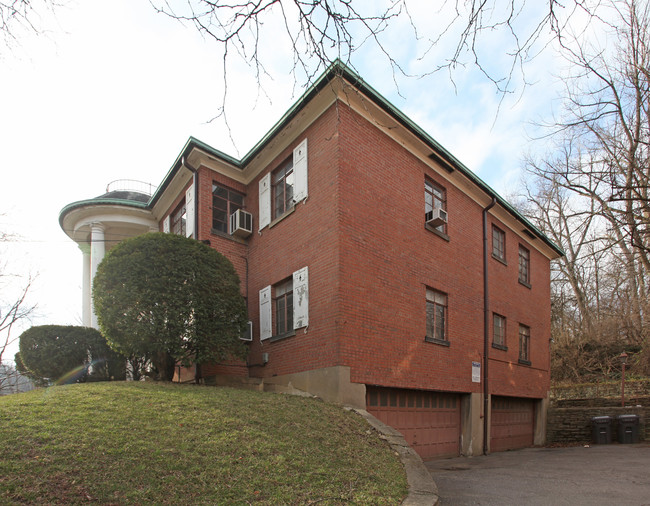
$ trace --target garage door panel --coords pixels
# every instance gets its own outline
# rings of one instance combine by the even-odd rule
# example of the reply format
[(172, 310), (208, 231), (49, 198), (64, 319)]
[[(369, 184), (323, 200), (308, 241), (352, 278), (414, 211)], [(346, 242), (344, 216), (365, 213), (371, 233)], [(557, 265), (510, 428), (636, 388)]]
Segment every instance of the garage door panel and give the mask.
[(529, 447), (533, 445), (534, 437), (534, 400), (493, 396), (492, 400), (491, 423), (491, 442), (490, 447), (493, 452)]
[(408, 444), (424, 459), (442, 456), (455, 456), (459, 454), (460, 431), (460, 404), (457, 394), (449, 394), (400, 389), (393, 389), (367, 386), (367, 410), (383, 422), (401, 432)]

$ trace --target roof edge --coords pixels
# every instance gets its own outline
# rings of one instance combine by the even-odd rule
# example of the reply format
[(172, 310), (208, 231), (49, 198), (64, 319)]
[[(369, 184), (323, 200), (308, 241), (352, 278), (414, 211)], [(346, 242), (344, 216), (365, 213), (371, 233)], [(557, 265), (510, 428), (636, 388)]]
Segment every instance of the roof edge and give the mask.
[(93, 199), (87, 199), (71, 203), (63, 207), (59, 214), (59, 225), (63, 230), (63, 221), (68, 214), (73, 211), (80, 208), (101, 205), (117, 205), (119, 206), (136, 208), (142, 210), (149, 210), (149, 206), (148, 203), (135, 201), (131, 201), (116, 199), (107, 199), (95, 198)]
[(161, 183), (146, 205), (150, 210), (154, 206), (182, 165), (183, 157), (187, 157), (195, 147), (241, 170), (264, 149), (271, 139), (291, 121), (310, 100), (328, 84), (338, 77), (344, 79), (350, 83), (429, 147), (439, 156), (466, 177), (490, 198), (495, 198), (498, 204), (560, 256), (564, 256), (564, 251), (471, 170), (390, 102), (363, 80), (361, 76), (337, 58), (255, 145), (239, 160), (195, 138), (190, 136)]

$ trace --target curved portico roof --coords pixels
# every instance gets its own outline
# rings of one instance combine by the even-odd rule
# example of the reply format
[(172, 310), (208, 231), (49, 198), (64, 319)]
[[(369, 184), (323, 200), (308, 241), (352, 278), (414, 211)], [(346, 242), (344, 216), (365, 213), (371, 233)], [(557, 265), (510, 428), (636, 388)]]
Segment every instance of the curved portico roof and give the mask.
[(116, 241), (157, 228), (158, 222), (154, 219), (148, 204), (151, 199), (149, 195), (138, 192), (118, 190), (108, 192), (95, 198), (78, 201), (67, 205), (61, 210), (59, 217), (59, 223), (62, 229), (70, 238), (79, 243), (88, 242), (88, 238), (92, 224), (99, 223), (106, 229), (106, 241)]

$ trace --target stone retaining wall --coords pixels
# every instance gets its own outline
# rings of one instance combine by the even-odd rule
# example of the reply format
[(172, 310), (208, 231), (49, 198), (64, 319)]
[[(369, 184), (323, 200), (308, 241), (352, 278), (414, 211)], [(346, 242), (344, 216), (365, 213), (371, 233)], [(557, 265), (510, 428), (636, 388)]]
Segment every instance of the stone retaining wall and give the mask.
[[(558, 400), (569, 399), (620, 398), (621, 392), (621, 381), (606, 381), (608, 382), (583, 384), (561, 385), (552, 385), (550, 394), (551, 402)], [(626, 399), (634, 399), (638, 397), (650, 397), (650, 379), (630, 379), (625, 381), (625, 395)]]
[[(599, 406), (557, 407), (553, 406), (548, 409), (547, 444), (558, 443), (592, 442), (592, 418), (598, 416), (610, 416), (614, 418), (612, 425), (612, 441), (617, 442), (617, 428), (616, 416), (624, 414), (635, 414), (640, 417), (639, 436), (641, 440), (650, 440), (650, 423), (646, 424), (646, 420), (650, 420), (650, 407), (629, 407)], [(597, 401), (604, 401), (602, 398)]]

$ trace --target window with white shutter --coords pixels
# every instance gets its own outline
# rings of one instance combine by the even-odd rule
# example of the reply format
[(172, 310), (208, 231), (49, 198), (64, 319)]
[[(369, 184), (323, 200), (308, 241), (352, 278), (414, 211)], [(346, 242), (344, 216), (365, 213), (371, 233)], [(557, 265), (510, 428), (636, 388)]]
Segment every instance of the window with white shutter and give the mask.
[(163, 232), (166, 233), (170, 233), (171, 230), (170, 225), (170, 217), (168, 214), (163, 221)]
[(185, 200), (186, 204), (186, 224), (185, 233), (187, 237), (193, 237), (194, 232), (195, 212), (194, 189), (194, 185), (191, 185), (186, 192)]
[(259, 182), (259, 231), (270, 224), (272, 220), (278, 218), (292, 210), (295, 203), (302, 201), (308, 197), (308, 164), (307, 139), (304, 139), (293, 151), (293, 155), (271, 173), (266, 174)]
[(308, 326), (309, 322), (308, 311), (309, 300), (308, 287), (308, 267), (305, 267), (293, 273), (293, 307), (294, 311), (293, 322), (293, 328), (297, 329)]
[(271, 312), (272, 314), (271, 293), (271, 286), (268, 286), (259, 291), (260, 326), (260, 340), (269, 339), (272, 335), (272, 319)]
[(271, 220), (271, 194), (270, 189), (271, 179), (271, 175), (269, 172), (259, 181), (259, 229), (260, 231), (265, 227), (269, 225)]

